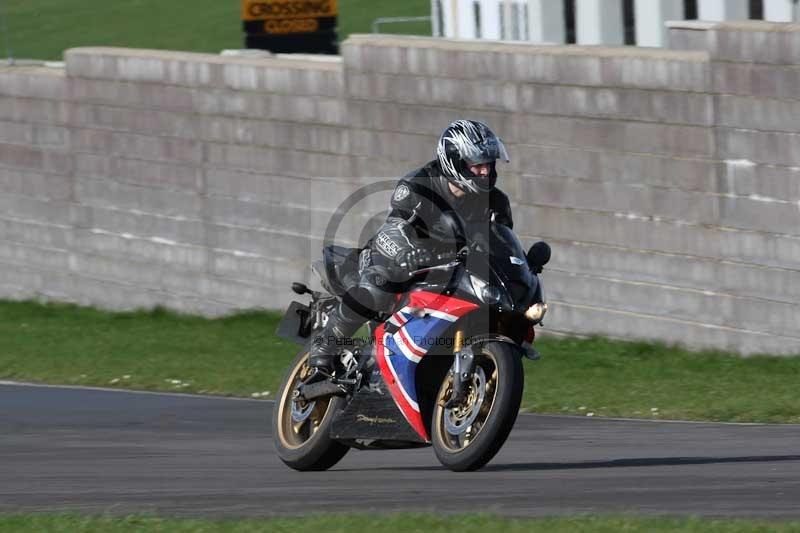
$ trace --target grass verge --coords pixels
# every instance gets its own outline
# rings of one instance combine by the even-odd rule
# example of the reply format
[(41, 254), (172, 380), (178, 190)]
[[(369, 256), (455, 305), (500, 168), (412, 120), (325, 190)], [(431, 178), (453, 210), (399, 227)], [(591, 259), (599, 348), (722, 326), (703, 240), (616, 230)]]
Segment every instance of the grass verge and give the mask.
[(72, 515), (0, 515), (0, 530), (7, 532), (121, 533), (138, 532), (237, 533), (242, 532), (307, 533), (349, 533), (353, 531), (381, 531), (386, 533), (437, 532), (457, 531), (461, 533), (524, 532), (569, 533), (666, 532), (711, 533), (800, 532), (800, 522), (777, 522), (734, 520), (717, 520), (694, 518), (645, 517), (591, 517), (524, 519), (511, 519), (488, 515), (462, 515), (449, 517), (414, 514), (396, 514), (384, 516), (364, 515), (320, 515), (312, 517), (217, 521), (161, 518), (137, 516), (114, 518), (97, 518)]
[[(0, 2), (0, 57), (7, 57), (9, 50), (18, 58), (61, 59), (63, 49), (81, 46), (114, 46), (216, 53), (223, 49), (243, 48), (243, 40), (240, 12), (241, 0), (195, 0), (188, 2), (153, 0), (128, 0), (124, 2), (110, 2), (106, 0), (7, 0)], [(401, 2), (385, 0), (339, 0), (339, 36), (342, 41), (351, 33), (370, 33), (373, 19), (380, 17), (417, 16), (430, 16), (430, 0), (405, 0)], [(431, 35), (431, 25), (427, 23), (408, 23), (384, 27), (380, 31)]]
[(296, 345), (278, 339), (274, 334), (280, 319), (279, 313), (249, 313), (213, 320), (163, 311), (113, 313), (65, 304), (41, 304), (30, 302), (0, 302), (0, 378), (65, 384), (111, 386), (148, 390), (162, 390), (247, 396), (274, 390), (288, 362), (297, 350)]
[[(214, 320), (157, 310), (148, 312), (113, 313), (71, 305), (0, 301), (0, 379), (232, 395), (270, 398), (298, 347), (273, 335), (281, 316), (274, 312), (255, 312)], [(800, 376), (800, 357), (739, 357), (718, 352), (692, 352), (656, 343), (614, 341), (602, 338), (578, 339), (541, 338), (536, 343), (544, 358), (536, 362), (525, 361), (526, 377), (523, 409), (530, 412), (658, 419), (680, 419), (753, 422), (800, 422), (800, 397), (795, 393)]]

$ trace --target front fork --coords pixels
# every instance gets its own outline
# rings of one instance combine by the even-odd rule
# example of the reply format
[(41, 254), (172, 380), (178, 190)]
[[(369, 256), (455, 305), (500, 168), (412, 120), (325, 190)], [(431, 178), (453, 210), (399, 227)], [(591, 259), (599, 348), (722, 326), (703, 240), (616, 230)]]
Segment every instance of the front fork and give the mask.
[(451, 396), (444, 405), (445, 408), (451, 408), (462, 401), (464, 392), (464, 385), (470, 380), (474, 367), (474, 354), (471, 345), (464, 347), (464, 338), (463, 331), (457, 330), (455, 335), (454, 352), (454, 364), (450, 371), (453, 378), (453, 386)]

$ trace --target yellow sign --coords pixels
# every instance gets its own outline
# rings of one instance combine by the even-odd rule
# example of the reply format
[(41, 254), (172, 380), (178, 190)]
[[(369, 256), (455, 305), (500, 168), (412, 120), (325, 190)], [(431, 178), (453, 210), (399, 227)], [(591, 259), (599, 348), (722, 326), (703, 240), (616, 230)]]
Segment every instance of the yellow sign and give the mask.
[[(338, 0), (242, 0), (242, 21), (289, 19), (311, 19), (321, 17), (332, 17), (338, 14)], [(266, 30), (271, 33), (289, 33), (287, 32), (272, 32)]]

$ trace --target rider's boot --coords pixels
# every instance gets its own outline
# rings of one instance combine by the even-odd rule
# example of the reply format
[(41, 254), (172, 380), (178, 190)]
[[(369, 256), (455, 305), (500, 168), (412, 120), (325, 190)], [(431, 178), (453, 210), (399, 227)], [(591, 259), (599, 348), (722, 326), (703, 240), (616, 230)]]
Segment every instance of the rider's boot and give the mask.
[(333, 374), (335, 357), (339, 354), (342, 341), (354, 335), (365, 321), (359, 318), (352, 319), (343, 315), (338, 307), (329, 314), (327, 323), (324, 327), (315, 337), (310, 351), (308, 364), (312, 368), (328, 376)]
[(521, 346), (523, 350), (524, 356), (530, 360), (535, 361), (541, 359), (541, 355), (538, 351), (530, 342), (524, 341)]

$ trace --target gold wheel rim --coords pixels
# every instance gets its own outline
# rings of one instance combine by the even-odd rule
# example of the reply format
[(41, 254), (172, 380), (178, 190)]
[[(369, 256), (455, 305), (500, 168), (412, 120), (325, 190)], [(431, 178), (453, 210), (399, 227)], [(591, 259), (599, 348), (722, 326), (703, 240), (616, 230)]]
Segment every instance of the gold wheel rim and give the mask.
[[(493, 354), (488, 353), (476, 357), (475, 368), (476, 373), (479, 366), (483, 370), (485, 377), (484, 394), (480, 405), (473, 405), (479, 396), (478, 391), (474, 389), (478, 380), (474, 378), (468, 385), (463, 403), (451, 409), (445, 409), (444, 405), (449, 399), (452, 392), (453, 382), (453, 377), (449, 375), (442, 385), (436, 400), (435, 423), (437, 427), (441, 443), (449, 453), (458, 453), (469, 447), (481, 432), (490, 416), (495, 403), (496, 397), (498, 375), (497, 364)], [(478, 410), (477, 415), (470, 425), (460, 434), (453, 434), (448, 431), (445, 417), (455, 417), (457, 421), (467, 419), (472, 413), (474, 408)]]
[[(293, 401), (292, 394), (299, 384), (310, 375), (311, 369), (307, 363), (308, 358), (306, 353), (295, 365), (292, 369), (286, 386), (281, 395), (278, 414), (277, 433), (283, 447), (290, 449), (299, 449), (314, 437), (324, 420), (331, 405), (331, 397), (320, 398), (310, 403)], [(302, 413), (304, 417), (302, 420), (294, 420), (293, 411)]]

